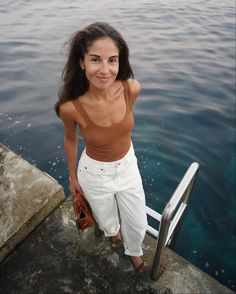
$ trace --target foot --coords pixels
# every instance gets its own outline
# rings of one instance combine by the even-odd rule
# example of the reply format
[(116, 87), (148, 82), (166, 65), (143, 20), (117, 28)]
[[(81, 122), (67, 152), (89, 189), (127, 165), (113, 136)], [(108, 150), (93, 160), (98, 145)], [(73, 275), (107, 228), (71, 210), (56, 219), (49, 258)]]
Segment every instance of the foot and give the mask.
[(118, 232), (118, 234), (116, 236), (112, 237), (112, 247), (115, 248), (123, 247), (124, 246), (122, 238), (120, 232)]
[(148, 266), (148, 265), (146, 261), (142, 261), (144, 260), (139, 256), (130, 256), (131, 260), (132, 263), (135, 269), (136, 269), (138, 273), (143, 273), (147, 270)]
[(119, 233), (115, 236), (110, 238), (111, 240), (111, 246), (114, 252), (115, 251), (120, 257), (124, 256), (124, 250), (125, 252), (124, 245), (124, 244), (120, 233)]

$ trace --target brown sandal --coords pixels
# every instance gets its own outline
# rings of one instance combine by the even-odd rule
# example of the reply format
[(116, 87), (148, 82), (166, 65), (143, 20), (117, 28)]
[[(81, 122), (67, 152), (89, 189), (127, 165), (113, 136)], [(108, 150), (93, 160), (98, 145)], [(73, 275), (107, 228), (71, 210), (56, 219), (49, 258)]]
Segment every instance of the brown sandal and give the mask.
[(139, 274), (143, 274), (145, 272), (149, 269), (149, 265), (148, 262), (144, 261), (142, 261), (137, 267), (132, 260), (131, 258), (131, 262), (135, 269)]
[(118, 248), (123, 248), (124, 246), (123, 240), (122, 239), (118, 239), (114, 240), (111, 238), (111, 242), (112, 242), (111, 246), (113, 249)]
[(122, 239), (119, 239), (113, 240), (112, 236), (110, 239), (111, 239), (111, 246), (113, 250), (114, 251), (121, 257), (125, 256), (124, 255), (125, 250), (124, 248), (124, 244)]
[(136, 269), (138, 273), (142, 274), (147, 271), (149, 267), (148, 268), (148, 263), (145, 261), (144, 261), (137, 267), (134, 268)]

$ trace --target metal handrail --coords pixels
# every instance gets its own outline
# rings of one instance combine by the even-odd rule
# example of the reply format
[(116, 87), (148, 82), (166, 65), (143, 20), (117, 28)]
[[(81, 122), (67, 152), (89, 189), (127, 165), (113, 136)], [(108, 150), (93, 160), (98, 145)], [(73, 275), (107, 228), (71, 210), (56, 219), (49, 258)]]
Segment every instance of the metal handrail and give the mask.
[[(182, 218), (185, 211), (187, 207), (188, 202), (197, 174), (199, 167), (199, 163), (194, 162), (190, 166), (175, 191), (168, 203), (166, 205), (162, 214), (161, 215), (150, 208), (146, 206), (146, 212), (151, 216), (160, 221), (159, 232), (150, 226), (149, 225), (147, 231), (155, 237), (157, 238), (157, 243), (155, 255), (153, 263), (151, 270), (151, 278), (156, 281), (160, 276), (161, 259), (164, 247), (169, 244), (172, 237), (178, 224)], [(178, 204), (179, 208), (177, 210)], [(174, 214), (175, 210), (177, 212)]]

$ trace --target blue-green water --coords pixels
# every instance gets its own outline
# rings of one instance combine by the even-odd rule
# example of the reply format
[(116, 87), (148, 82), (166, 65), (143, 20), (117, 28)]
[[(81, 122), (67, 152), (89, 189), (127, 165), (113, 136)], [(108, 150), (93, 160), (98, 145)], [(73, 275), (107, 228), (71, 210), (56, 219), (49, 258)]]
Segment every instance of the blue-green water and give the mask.
[(83, 0), (79, 1), (59, 0), (44, 1), (2, 0), (0, 6), (1, 37), (0, 42), (0, 141), (41, 169), (49, 173), (60, 182), (68, 193), (67, 181), (68, 173), (63, 150), (63, 127), (53, 112), (53, 105), (56, 101), (61, 71), (66, 58), (60, 46), (70, 34), (90, 23), (98, 20), (107, 21), (118, 29), (129, 43), (131, 54), (131, 61), (136, 77), (142, 84), (142, 92), (134, 108), (136, 124), (133, 136), (146, 193), (148, 205), (161, 212), (191, 162), (196, 161), (200, 163), (200, 170), (183, 225), (179, 233), (175, 249), (181, 255), (230, 288), (235, 289), (236, 264), (235, 257), (235, 178), (236, 170), (235, 137), (235, 5), (233, 0), (218, 1), (183, 0), (172, 1), (168, 0), (108, 1)]

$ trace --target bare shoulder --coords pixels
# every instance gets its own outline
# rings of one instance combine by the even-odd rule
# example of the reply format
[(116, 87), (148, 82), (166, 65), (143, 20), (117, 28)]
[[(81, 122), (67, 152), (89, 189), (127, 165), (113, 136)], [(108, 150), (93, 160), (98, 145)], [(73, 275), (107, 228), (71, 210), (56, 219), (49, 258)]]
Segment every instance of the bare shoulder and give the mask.
[(63, 121), (65, 125), (72, 125), (74, 126), (78, 124), (83, 127), (86, 127), (87, 124), (86, 123), (82, 116), (80, 115), (72, 101), (67, 101), (60, 106), (60, 117)]
[(68, 101), (62, 104), (61, 103), (60, 110), (60, 117), (66, 125), (67, 124), (71, 124), (73, 125), (78, 123), (81, 124), (81, 119), (72, 101)]
[(131, 91), (131, 95), (135, 98), (138, 96), (141, 90), (141, 86), (139, 82), (140, 81), (138, 81), (134, 79), (129, 79), (128, 82), (130, 86)]
[(73, 120), (75, 109), (74, 105), (73, 105), (72, 101), (68, 101), (60, 105), (60, 116), (62, 120)]

